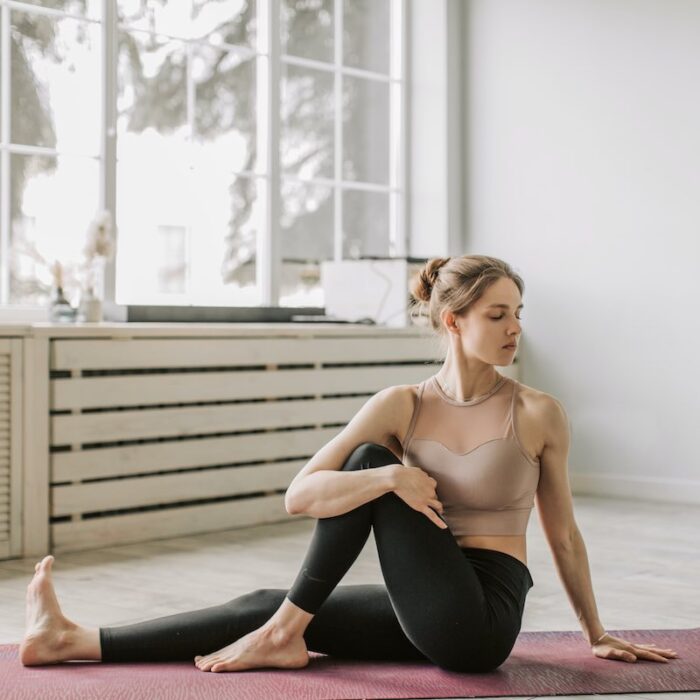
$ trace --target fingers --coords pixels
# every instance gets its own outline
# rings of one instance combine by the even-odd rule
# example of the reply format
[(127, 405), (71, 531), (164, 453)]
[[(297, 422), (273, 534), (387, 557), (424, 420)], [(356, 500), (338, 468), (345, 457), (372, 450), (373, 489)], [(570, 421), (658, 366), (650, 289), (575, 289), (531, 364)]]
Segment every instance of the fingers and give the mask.
[(617, 660), (629, 662), (637, 662), (637, 657), (633, 654), (621, 649), (613, 648), (608, 650), (608, 651), (604, 658), (612, 659)]
[(664, 663), (668, 663), (668, 660), (662, 656), (658, 654), (648, 651), (637, 650), (636, 653), (640, 658), (647, 659)]
[(428, 517), (432, 521), (439, 527), (442, 529), (447, 529), (447, 524), (442, 521), (432, 508), (426, 507), (423, 511)]
[(631, 645), (639, 649), (642, 649), (651, 653), (655, 653), (662, 656), (671, 658), (675, 658), (678, 656), (674, 649), (667, 648), (663, 648), (648, 649), (651, 647), (656, 647), (656, 644), (634, 644)]
[(607, 650), (604, 658), (629, 662), (636, 662), (638, 658), (663, 663), (668, 663), (666, 656), (674, 658), (678, 655), (674, 652), (668, 652), (663, 655), (660, 653), (655, 653), (649, 650), (635, 648), (634, 653), (621, 649), (613, 648)]
[(444, 509), (440, 501), (436, 499), (434, 499), (430, 501), (429, 505), (430, 505), (437, 511), (441, 514), (443, 514), (444, 510)]

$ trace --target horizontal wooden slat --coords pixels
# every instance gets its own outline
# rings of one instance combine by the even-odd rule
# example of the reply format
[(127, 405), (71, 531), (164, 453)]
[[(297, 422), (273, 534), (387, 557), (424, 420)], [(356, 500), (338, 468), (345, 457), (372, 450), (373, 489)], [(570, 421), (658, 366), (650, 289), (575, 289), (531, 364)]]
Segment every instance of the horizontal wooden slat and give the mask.
[(239, 400), (262, 397), (273, 397), (318, 394), (376, 392), (389, 385), (420, 382), (431, 374), (432, 367), (423, 363), (414, 365), (379, 366), (317, 369), (284, 369), (273, 371), (259, 370), (170, 374), (52, 379), (51, 384), (51, 408), (57, 410), (183, 402), (229, 400)]
[(192, 339), (56, 340), (51, 343), (51, 368), (57, 370), (159, 368), (173, 367), (244, 366), (274, 363), (292, 364), (296, 363), (329, 362), (414, 361), (436, 358), (439, 352), (435, 337), (431, 335), (408, 337), (404, 334), (391, 337), (384, 332), (375, 337), (355, 336), (326, 338), (320, 337), (278, 338), (238, 338)]
[(313, 399), (198, 407), (119, 411), (93, 414), (61, 415), (51, 417), (51, 444), (55, 445), (100, 442), (174, 436), (184, 436), (219, 432), (288, 427), (326, 423), (340, 423), (349, 421), (367, 400), (366, 396), (345, 398)]
[(57, 453), (51, 456), (51, 482), (59, 482), (161, 471), (262, 460), (273, 460), (314, 454), (321, 446), (332, 439), (342, 429), (332, 428), (305, 429), (210, 438), (196, 440), (166, 442)]
[(284, 507), (284, 495), (280, 494), (221, 503), (185, 507), (70, 522), (55, 523), (51, 525), (52, 549), (54, 553), (87, 549), (116, 544), (122, 544), (208, 532), (263, 523), (289, 520), (299, 516), (289, 516)]
[(287, 489), (293, 478), (305, 464), (307, 460), (295, 460), (287, 462), (225, 468), (213, 470), (124, 479), (66, 486), (57, 486), (52, 489), (52, 516), (59, 516), (128, 508), (160, 504), (237, 495), (262, 491)]

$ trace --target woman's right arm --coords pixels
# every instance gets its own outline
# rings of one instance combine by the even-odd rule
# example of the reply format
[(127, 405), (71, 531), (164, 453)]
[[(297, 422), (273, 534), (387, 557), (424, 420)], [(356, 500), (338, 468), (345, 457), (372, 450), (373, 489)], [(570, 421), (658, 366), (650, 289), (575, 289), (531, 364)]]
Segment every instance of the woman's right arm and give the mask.
[(293, 514), (303, 513), (316, 518), (324, 518), (342, 514), (397, 488), (397, 470), (404, 469), (397, 458), (397, 463), (367, 470), (340, 471), (342, 466), (353, 451), (362, 443), (369, 442), (386, 445), (397, 430), (397, 426), (408, 425), (412, 408), (410, 397), (403, 386), (392, 386), (384, 389), (370, 397), (340, 433), (321, 448), (293, 479), (285, 494), (285, 506), (288, 513)]
[(369, 399), (341, 432), (317, 452), (295, 477), (285, 494), (285, 507), (290, 514), (303, 513), (316, 518), (330, 517), (345, 513), (388, 492), (393, 492), (413, 509), (421, 512), (439, 527), (447, 529), (447, 523), (437, 514), (443, 512), (443, 507), (436, 494), (437, 481), (421, 468), (402, 465), (398, 459), (396, 463), (364, 470), (341, 471), (341, 467), (356, 447), (365, 442), (387, 445), (392, 437), (397, 437), (397, 430), (406, 430), (413, 412), (414, 398), (405, 386), (393, 386), (380, 391)]

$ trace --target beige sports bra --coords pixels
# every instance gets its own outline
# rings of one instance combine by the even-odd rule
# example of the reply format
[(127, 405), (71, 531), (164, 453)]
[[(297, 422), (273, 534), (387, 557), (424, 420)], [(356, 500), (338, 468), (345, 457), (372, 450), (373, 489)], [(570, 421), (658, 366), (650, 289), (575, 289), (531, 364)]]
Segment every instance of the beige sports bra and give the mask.
[(504, 376), (488, 393), (467, 401), (460, 401), (447, 396), (434, 374), (419, 385), (418, 398), (405, 440), (402, 462), (407, 466), (420, 467), (437, 481), (436, 493), (444, 508), (442, 515), (455, 538), (464, 535), (525, 535), (539, 479), (540, 465), (526, 454), (518, 437), (514, 420), (514, 403), (520, 383)]

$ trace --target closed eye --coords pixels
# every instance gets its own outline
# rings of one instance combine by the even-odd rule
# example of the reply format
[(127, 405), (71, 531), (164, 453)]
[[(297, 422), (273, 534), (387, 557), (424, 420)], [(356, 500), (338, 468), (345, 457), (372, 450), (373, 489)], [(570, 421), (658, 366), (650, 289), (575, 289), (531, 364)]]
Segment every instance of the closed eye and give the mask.
[[(505, 316), (506, 315), (502, 315), (498, 317), (491, 317), (492, 320), (500, 320), (504, 318)], [(520, 317), (516, 316), (516, 319), (519, 320), (523, 320), (522, 317)]]

